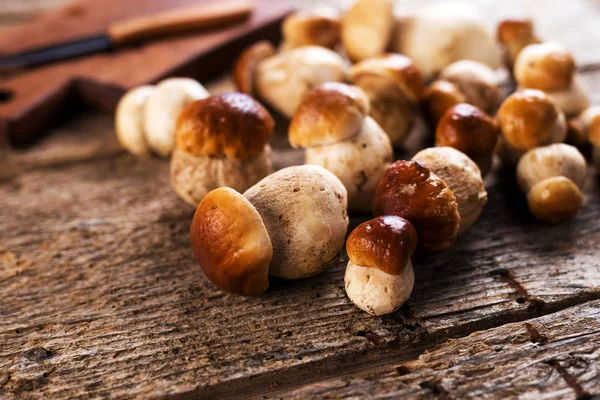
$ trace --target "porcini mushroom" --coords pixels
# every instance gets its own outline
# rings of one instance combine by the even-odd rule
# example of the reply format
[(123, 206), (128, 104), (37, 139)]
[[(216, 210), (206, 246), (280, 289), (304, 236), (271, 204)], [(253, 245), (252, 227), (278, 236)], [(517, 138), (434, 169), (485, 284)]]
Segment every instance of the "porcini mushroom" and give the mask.
[(275, 53), (275, 47), (269, 42), (265, 40), (255, 43), (244, 50), (238, 57), (234, 63), (232, 74), (235, 85), (240, 92), (253, 96), (255, 91), (255, 75), (258, 65), (264, 60), (274, 55)]
[(268, 273), (273, 254), (273, 249), (269, 235), (260, 215), (248, 200), (233, 189), (224, 187), (216, 189), (207, 194), (198, 206), (190, 228), (190, 240), (193, 254), (197, 262), (211, 282), (221, 289), (237, 294), (248, 295), (256, 295), (265, 291), (269, 286)]
[(348, 201), (350, 209), (370, 210), (373, 196), (377, 185), (393, 158), (392, 146), (388, 137), (374, 120), (368, 116), (369, 101), (364, 92), (358, 87), (340, 83), (325, 83), (310, 91), (303, 99), (290, 125), (289, 138), (292, 147), (306, 147), (305, 163), (321, 165), (335, 174), (346, 188), (348, 193)]
[(168, 157), (171, 153), (174, 143), (175, 125), (180, 112), (190, 103), (196, 100), (205, 98), (210, 95), (203, 86), (195, 80), (187, 78), (171, 78), (160, 82), (148, 98), (144, 110), (144, 128), (148, 145), (155, 153), (163, 157)]
[(564, 222), (574, 216), (579, 210), (583, 201), (582, 190), (585, 183), (587, 165), (584, 157), (575, 147), (561, 143), (532, 149), (522, 156), (517, 167), (517, 181), (520, 187), (527, 196), (530, 210), (541, 221), (555, 224)]
[(340, 40), (340, 15), (339, 11), (332, 7), (321, 5), (321, 6), (303, 10), (299, 10), (287, 16), (282, 23), (282, 30), (283, 42), (281, 47), (283, 51), (303, 46), (314, 45), (334, 49)]
[(499, 154), (504, 162), (508, 164), (515, 164), (523, 153), (533, 148), (555, 143), (563, 142), (567, 133), (565, 115), (543, 91), (527, 89), (511, 94), (503, 103), (498, 111), (497, 118), (501, 133), (501, 137), (499, 145)]
[[(264, 100), (284, 115), (291, 118), (304, 95), (312, 88), (326, 82), (340, 82), (346, 79), (348, 64), (340, 55), (326, 48), (317, 46), (303, 46), (268, 57), (263, 59), (268, 50), (255, 49), (239, 57), (234, 66), (234, 70), (238, 76), (251, 76), (254, 84), (239, 84), (249, 80), (236, 79), (239, 88), (248, 91), (247, 87), (252, 87), (256, 95)], [(254, 62), (248, 62), (253, 56)]]
[(495, 148), (498, 136), (498, 126), (495, 120), (478, 108), (472, 105), (462, 103), (451, 107), (443, 116), (439, 122), (436, 129), (436, 146), (447, 146), (455, 148), (468, 156), (478, 165), (483, 176), (490, 170), (494, 148)]
[(381, 55), (385, 52), (389, 45), (394, 25), (394, 0), (356, 0), (344, 16), (342, 20), (341, 36), (344, 48), (352, 61), (359, 61), (364, 59)]
[(597, 169), (600, 170), (600, 106), (594, 106), (587, 109), (580, 115), (579, 120), (582, 124), (583, 133), (587, 139), (593, 146), (593, 162)]
[(413, 225), (403, 218), (389, 215), (378, 217), (361, 224), (350, 234), (346, 243), (346, 249), (350, 260), (347, 266), (344, 279), (346, 292), (351, 301), (359, 308), (373, 315), (381, 315), (394, 312), (407, 300), (412, 291), (414, 283), (414, 272), (410, 257), (414, 252), (417, 242), (417, 234)]
[(412, 13), (398, 17), (392, 47), (392, 51), (404, 54), (411, 58), (421, 70), (427, 79), (432, 78), (447, 66), (453, 62), (461, 60), (472, 60), (485, 64), (494, 69), (500, 67), (500, 50), (487, 28), (484, 20), (475, 8), (464, 2), (439, 2), (423, 7)]
[(271, 149), (268, 143), (274, 129), (274, 121), (266, 109), (248, 95), (238, 93), (207, 97), (187, 105), (180, 114), (176, 125), (175, 148), (171, 162), (171, 178), (172, 186), (182, 199), (196, 206), (210, 190), (223, 186), (228, 186), (238, 191), (242, 192), (266, 176), (271, 173)]
[(425, 149), (414, 155), (413, 160), (423, 164), (434, 174), (442, 180), (452, 192), (456, 200), (458, 213), (460, 217), (459, 228), (459, 233), (463, 232), (469, 228), (479, 216), (484, 206), (487, 202), (487, 195), (480, 171), (476, 164), (467, 156), (463, 153), (451, 147), (435, 147)]
[(154, 86), (148, 85), (143, 85), (134, 88), (127, 92), (119, 101), (115, 114), (115, 129), (117, 137), (121, 145), (132, 154), (139, 156), (145, 156), (150, 154), (150, 149), (146, 140), (146, 136), (144, 126), (144, 108), (150, 95), (154, 90)]
[(354, 65), (350, 71), (350, 80), (367, 94), (371, 103), (370, 114), (390, 137), (393, 145), (400, 145), (413, 124), (415, 106), (421, 99), (424, 88), (423, 78), (421, 72), (408, 57), (398, 54), (387, 54), (379, 57), (366, 59)]
[(285, 168), (268, 176), (246, 191), (244, 195), (259, 213), (269, 234), (273, 248), (273, 257), (269, 273), (274, 276), (289, 279), (305, 278), (322, 272), (335, 258), (343, 246), (348, 225), (347, 204), (347, 191), (337, 177), (323, 167), (314, 165), (304, 165)]
[(516, 59), (522, 49), (531, 44), (535, 44), (540, 43), (540, 39), (536, 35), (534, 31), (533, 21), (530, 19), (521, 19), (515, 18), (502, 20), (497, 27), (497, 34), (499, 42), (505, 46), (505, 60), (511, 72), (512, 70)]
[(418, 238), (417, 247), (422, 252), (439, 252), (449, 247), (455, 239), (459, 230), (460, 218), (457, 201), (455, 196), (446, 183), (423, 164), (417, 161), (405, 161), (401, 160), (394, 163), (389, 167), (379, 184), (373, 202), (373, 210), (376, 215), (394, 215), (402, 217), (411, 222), (416, 227)]

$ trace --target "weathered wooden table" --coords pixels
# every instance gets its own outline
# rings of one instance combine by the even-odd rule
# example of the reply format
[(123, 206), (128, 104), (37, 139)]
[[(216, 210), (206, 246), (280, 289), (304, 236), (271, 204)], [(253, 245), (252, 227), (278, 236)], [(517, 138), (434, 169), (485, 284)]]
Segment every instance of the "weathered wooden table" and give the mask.
[[(489, 201), (480, 220), (445, 254), (414, 260), (417, 284), (408, 303), (397, 313), (377, 319), (355, 308), (344, 295), (343, 278), (346, 257), (321, 276), (293, 283), (274, 279), (267, 294), (252, 299), (218, 291), (203, 275), (191, 257), (187, 234), (193, 211), (176, 197), (169, 184), (168, 162), (156, 159), (138, 160), (122, 152), (115, 140), (110, 116), (89, 113), (77, 118), (28, 151), (1, 154), (0, 176), (0, 398), (163, 397), (186, 398), (304, 398), (375, 397), (503, 398), (507, 397), (585, 399), (600, 394), (600, 182), (590, 170), (584, 209), (574, 221), (559, 227), (544, 226), (530, 217), (511, 171), (498, 171), (488, 179)], [(482, 9), (493, 23), (506, 14), (526, 14), (537, 17), (542, 36), (562, 42), (574, 51), (593, 102), (600, 103), (600, 4), (589, 0), (481, 1)], [(299, 163), (303, 155), (288, 148), (282, 131), (274, 140), (277, 167)], [(228, 79), (208, 85), (215, 92), (230, 90)], [(352, 226), (369, 216), (353, 215)]]

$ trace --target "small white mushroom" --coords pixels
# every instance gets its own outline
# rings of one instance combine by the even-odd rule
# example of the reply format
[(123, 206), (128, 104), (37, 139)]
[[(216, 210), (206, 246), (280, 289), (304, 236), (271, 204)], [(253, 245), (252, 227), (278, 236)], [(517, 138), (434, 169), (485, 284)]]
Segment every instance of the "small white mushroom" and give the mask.
[(125, 149), (131, 153), (138, 156), (145, 156), (150, 154), (150, 149), (146, 141), (144, 126), (144, 108), (148, 99), (154, 90), (154, 87), (150, 85), (142, 85), (134, 88), (128, 91), (120, 100), (117, 107), (115, 117), (115, 129), (118, 140)]

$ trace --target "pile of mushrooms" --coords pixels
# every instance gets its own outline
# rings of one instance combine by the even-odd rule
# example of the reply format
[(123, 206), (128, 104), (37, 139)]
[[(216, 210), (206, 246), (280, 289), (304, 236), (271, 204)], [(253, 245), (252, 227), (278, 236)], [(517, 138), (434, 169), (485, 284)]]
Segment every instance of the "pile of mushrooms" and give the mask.
[[(171, 156), (171, 182), (178, 196), (197, 207), (189, 233), (194, 257), (210, 281), (223, 290), (242, 295), (258, 295), (269, 288), (269, 275), (290, 280), (315, 276), (335, 264), (344, 245), (349, 258), (344, 277), (347, 296), (359, 308), (375, 316), (394, 312), (409, 298), (416, 278), (411, 258), (414, 254), (434, 254), (448, 249), (479, 218), (488, 199), (484, 178), (500, 166), (516, 168), (515, 179), (535, 219), (550, 224), (564, 223), (575, 217), (584, 204), (583, 192), (588, 166), (582, 151), (591, 146), (595, 164), (600, 169), (600, 106), (590, 107), (572, 55), (562, 44), (540, 40), (530, 19), (505, 19), (498, 25), (496, 40), (477, 11), (464, 3), (445, 2), (422, 7), (408, 14), (396, 15), (394, 0), (356, 0), (344, 14), (327, 6), (291, 13), (282, 24), (283, 43), (278, 47), (262, 40), (245, 49), (233, 63), (233, 79), (239, 92), (213, 96), (192, 79), (176, 78), (131, 90), (120, 101), (116, 116), (116, 133), (124, 148), (137, 155)], [(274, 130), (274, 118), (260, 102), (289, 120), (288, 140), (292, 147), (305, 149), (305, 164), (272, 171), (272, 152), (269, 142)], [(402, 147), (418, 119), (428, 122), (436, 146), (419, 150), (410, 160), (395, 160), (393, 147)], [(349, 222), (348, 210), (373, 213), (374, 218), (357, 226), (345, 241)], [(498, 69), (503, 65), (518, 89), (506, 97)]]

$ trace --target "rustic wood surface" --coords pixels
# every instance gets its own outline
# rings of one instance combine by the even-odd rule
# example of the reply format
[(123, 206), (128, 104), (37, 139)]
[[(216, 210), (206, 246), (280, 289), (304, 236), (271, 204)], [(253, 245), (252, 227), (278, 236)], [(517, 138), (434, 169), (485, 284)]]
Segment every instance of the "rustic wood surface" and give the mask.
[[(600, 181), (592, 170), (587, 180), (585, 209), (571, 222), (554, 228), (538, 223), (529, 215), (511, 170), (497, 170), (487, 180), (490, 199), (481, 218), (447, 253), (415, 259), (416, 283), (412, 296), (398, 313), (378, 318), (357, 310), (344, 295), (343, 278), (346, 256), (322, 276), (295, 282), (274, 279), (266, 295), (248, 299), (218, 291), (194, 264), (188, 242), (188, 228), (194, 210), (178, 199), (169, 186), (168, 162), (156, 159), (136, 159), (124, 153), (115, 141), (111, 118), (97, 113), (78, 116), (28, 151), (0, 153), (0, 398), (166, 397), (171, 398), (349, 398), (413, 396), (419, 398), (501, 398), (508, 397), (584, 399), (600, 394)], [(595, 69), (594, 47), (587, 54), (573, 35), (561, 42), (587, 56), (583, 82), (596, 103), (600, 103), (600, 69)], [(302, 153), (288, 149), (284, 121), (278, 119), (279, 133), (274, 139), (277, 168), (302, 162)], [(574, 2), (565, 15), (578, 8), (582, 26), (600, 19), (590, 2)], [(231, 82), (225, 77), (209, 85), (211, 92), (231, 91)], [(525, 7), (547, 13), (539, 1), (519, 2)], [(352, 215), (353, 227), (369, 215)], [(492, 9), (491, 1), (485, 1), (484, 10)]]

